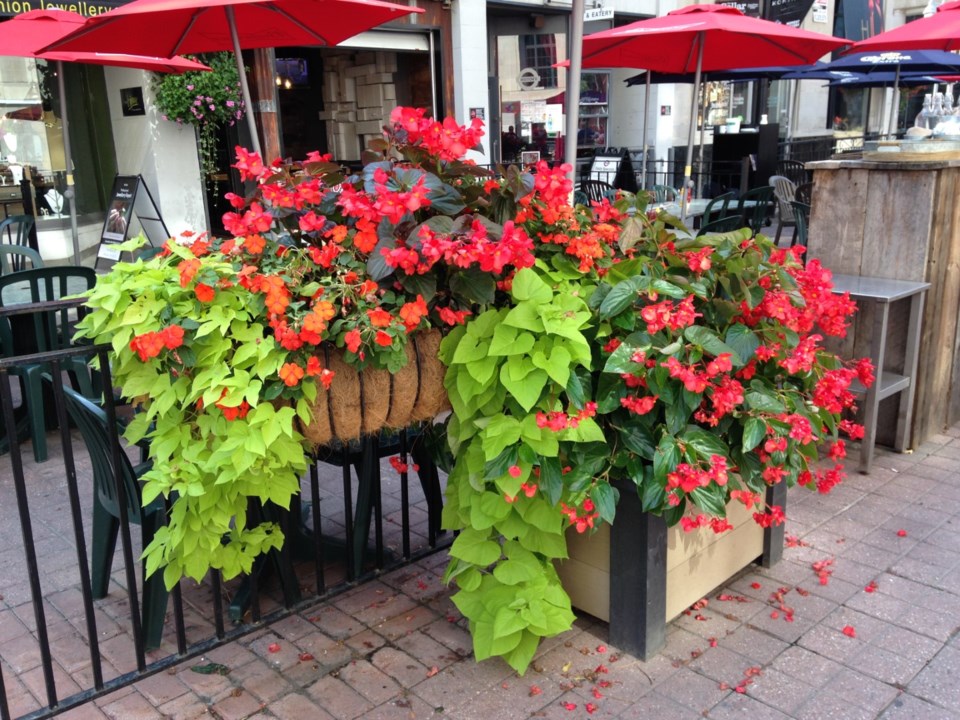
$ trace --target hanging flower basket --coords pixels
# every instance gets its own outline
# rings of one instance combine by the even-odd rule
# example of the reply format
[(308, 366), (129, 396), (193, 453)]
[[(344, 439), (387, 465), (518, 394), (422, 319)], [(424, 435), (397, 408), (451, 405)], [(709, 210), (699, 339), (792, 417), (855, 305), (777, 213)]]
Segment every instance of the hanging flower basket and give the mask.
[(322, 351), (324, 366), (336, 373), (328, 389), (320, 388), (316, 399), (311, 407), (313, 418), (310, 423), (301, 424), (300, 430), (307, 440), (317, 446), (326, 445), (334, 441), (347, 442), (376, 433), (385, 428), (402, 428), (416, 422), (430, 420), (450, 407), (443, 381), (446, 368), (438, 359), (439, 345), (442, 337), (438, 329), (412, 334), (406, 347), (408, 363), (394, 374), (384, 369), (367, 368), (359, 371), (345, 361), (342, 352), (326, 344)]

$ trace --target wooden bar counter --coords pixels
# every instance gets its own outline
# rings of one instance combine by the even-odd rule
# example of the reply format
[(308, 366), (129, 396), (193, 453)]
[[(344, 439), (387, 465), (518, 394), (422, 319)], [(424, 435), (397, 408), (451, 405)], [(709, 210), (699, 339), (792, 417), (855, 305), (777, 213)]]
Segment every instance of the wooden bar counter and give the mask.
[[(820, 161), (806, 164), (815, 174), (807, 257), (816, 258), (835, 273), (930, 283), (922, 319), (912, 438), (913, 447), (960, 420), (960, 344), (958, 340), (958, 317), (960, 313), (960, 160), (931, 154), (928, 160), (862, 159)], [(845, 357), (868, 355), (873, 325), (872, 308), (862, 307), (852, 331), (839, 349)], [(888, 357), (892, 364), (903, 363), (909, 307), (905, 304), (891, 312), (891, 342)], [(896, 406), (881, 408), (877, 440), (889, 445), (896, 422)]]

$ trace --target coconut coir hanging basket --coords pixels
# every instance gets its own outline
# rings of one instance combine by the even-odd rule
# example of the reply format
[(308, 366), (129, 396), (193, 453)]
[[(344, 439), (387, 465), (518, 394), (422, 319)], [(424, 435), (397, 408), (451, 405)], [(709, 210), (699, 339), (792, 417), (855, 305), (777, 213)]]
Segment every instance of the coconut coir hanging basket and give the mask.
[(396, 373), (370, 368), (359, 371), (345, 362), (340, 350), (325, 345), (322, 356), (324, 366), (335, 373), (329, 389), (318, 388), (318, 396), (312, 407), (313, 421), (299, 428), (307, 440), (320, 447), (335, 441), (347, 442), (376, 433), (385, 428), (403, 428), (419, 421), (430, 420), (450, 407), (443, 381), (446, 368), (438, 358), (441, 335), (436, 329), (411, 335), (406, 346), (408, 363)]

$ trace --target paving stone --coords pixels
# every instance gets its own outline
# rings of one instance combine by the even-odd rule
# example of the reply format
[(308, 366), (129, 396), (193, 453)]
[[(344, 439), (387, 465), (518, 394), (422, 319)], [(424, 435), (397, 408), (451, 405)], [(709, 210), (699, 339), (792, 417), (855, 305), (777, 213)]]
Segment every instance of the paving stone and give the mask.
[(383, 704), (400, 691), (400, 687), (396, 681), (366, 660), (358, 660), (347, 664), (339, 672), (339, 678), (348, 684), (355, 690), (376, 706)]
[(205, 717), (209, 718), (208, 705), (195, 695), (191, 693), (187, 693), (158, 707), (165, 719), (172, 720), (195, 720), (199, 718)]
[(136, 693), (131, 693), (106, 705), (101, 708), (104, 714), (113, 720), (163, 720), (164, 716), (159, 710), (153, 707), (147, 699)]
[(729, 694), (726, 698), (711, 709), (707, 717), (713, 720), (729, 720), (739, 718), (747, 720), (786, 720), (789, 716), (772, 707), (758, 700), (747, 695), (733, 692)]
[(960, 718), (960, 714), (947, 710), (905, 693), (900, 695), (891, 703), (880, 717), (884, 720), (956, 720)]
[(817, 694), (797, 710), (794, 716), (797, 720), (873, 720), (876, 716), (875, 712), (852, 704), (844, 697), (831, 692), (825, 692)]
[(270, 712), (279, 720), (335, 720), (332, 716), (312, 699), (303, 694), (292, 693), (283, 697), (270, 705)]
[[(763, 669), (758, 675), (748, 679), (752, 682), (746, 685), (746, 694), (769, 706), (787, 714), (792, 714), (794, 710), (804, 703), (816, 691), (814, 687), (793, 679), (790, 675), (770, 668)], [(743, 675), (734, 682), (738, 684), (745, 679)]]
[(231, 693), (211, 706), (211, 714), (215, 713), (215, 717), (219, 716), (223, 720), (243, 720), (257, 714), (266, 704), (247, 692), (243, 688), (237, 687)]
[(753, 664), (765, 664), (776, 657), (788, 647), (788, 643), (761, 630), (748, 626), (742, 626), (733, 633), (723, 638), (718, 638), (718, 645), (745, 657)]
[(653, 718), (660, 720), (691, 720), (700, 716), (688, 707), (681, 705), (657, 692), (652, 692), (645, 695), (622, 712), (619, 717), (623, 720), (649, 720)]
[(840, 670), (830, 682), (825, 686), (827, 691), (842, 697), (849, 705), (853, 705), (876, 714), (883, 709), (899, 694), (899, 690), (867, 676), (848, 667)]
[(936, 705), (943, 707), (955, 712), (960, 712), (960, 684), (957, 680), (960, 675), (960, 651), (952, 647), (944, 647), (941, 651), (918, 675), (907, 687), (908, 692)]
[(681, 668), (668, 682), (659, 684), (656, 692), (698, 712), (705, 712), (722, 700), (727, 694), (729, 690), (722, 690), (717, 682), (695, 672), (689, 668)]
[(373, 709), (374, 705), (366, 699), (344, 681), (329, 674), (319, 680), (307, 689), (308, 696), (331, 715), (339, 720), (349, 720)]

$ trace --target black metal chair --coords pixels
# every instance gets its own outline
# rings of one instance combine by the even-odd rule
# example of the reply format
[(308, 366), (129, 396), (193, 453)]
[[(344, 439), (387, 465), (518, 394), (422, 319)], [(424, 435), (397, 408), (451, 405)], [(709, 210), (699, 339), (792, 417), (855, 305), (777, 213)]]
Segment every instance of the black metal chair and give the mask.
[(701, 221), (701, 226), (707, 225), (715, 221), (725, 218), (729, 215), (728, 211), (730, 203), (735, 197), (733, 192), (727, 192), (712, 198), (708, 204), (703, 214)]
[(813, 183), (809, 182), (798, 185), (795, 192), (794, 200), (808, 206), (812, 206), (812, 199)]
[(803, 162), (795, 160), (780, 160), (777, 164), (777, 174), (788, 178), (796, 185), (800, 185), (811, 181), (811, 176), (809, 171), (807, 171)]

